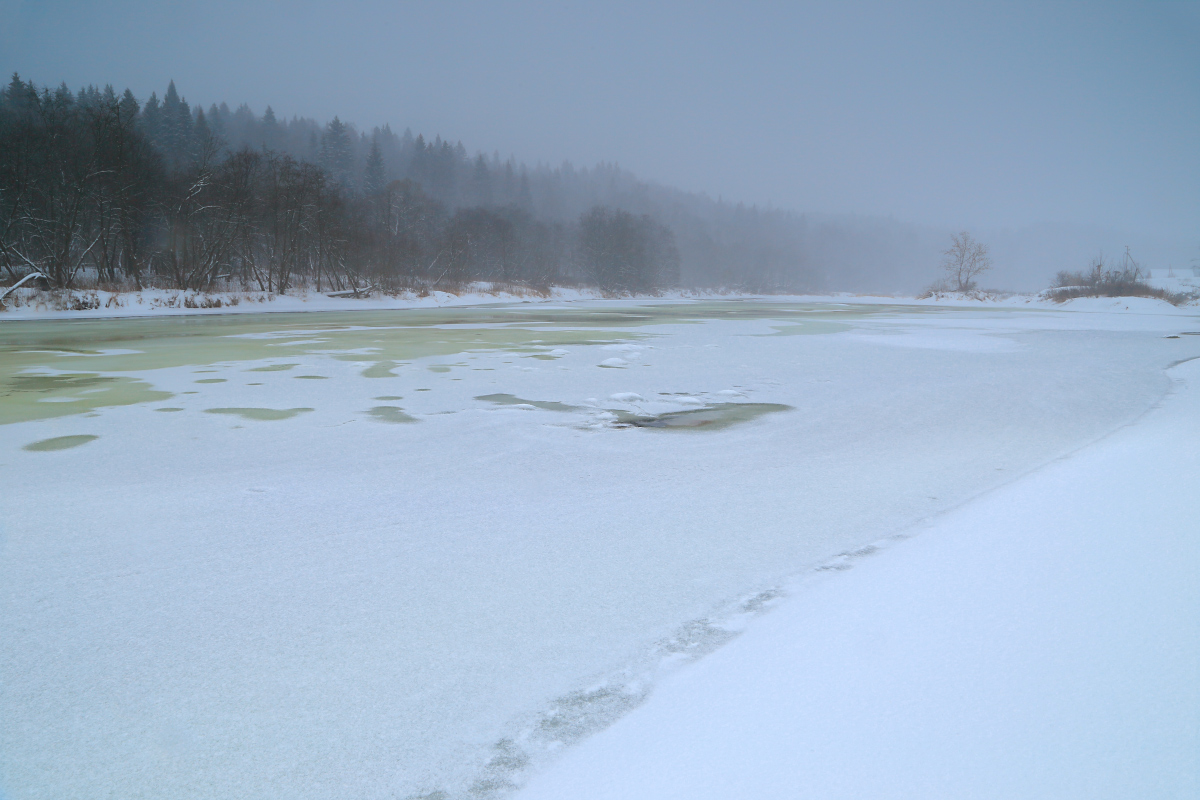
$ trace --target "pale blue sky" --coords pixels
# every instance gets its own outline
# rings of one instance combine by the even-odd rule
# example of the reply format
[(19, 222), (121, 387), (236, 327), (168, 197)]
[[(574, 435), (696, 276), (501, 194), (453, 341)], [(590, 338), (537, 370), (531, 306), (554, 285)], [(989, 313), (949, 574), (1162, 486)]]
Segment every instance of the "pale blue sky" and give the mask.
[(645, 178), (725, 197), (801, 210), (876, 214), (940, 226), (1022, 226), (1045, 220), (1094, 224), (1200, 242), (1200, 3), (639, 3), (133, 2), (0, 2), (0, 69), (46, 84), (112, 83), (144, 98), (172, 78), (190, 102), (247, 102), (259, 113), (270, 102), (279, 115), (339, 116), (365, 127), (381, 123), (461, 139), (470, 151), (495, 149), (527, 161), (618, 162)]

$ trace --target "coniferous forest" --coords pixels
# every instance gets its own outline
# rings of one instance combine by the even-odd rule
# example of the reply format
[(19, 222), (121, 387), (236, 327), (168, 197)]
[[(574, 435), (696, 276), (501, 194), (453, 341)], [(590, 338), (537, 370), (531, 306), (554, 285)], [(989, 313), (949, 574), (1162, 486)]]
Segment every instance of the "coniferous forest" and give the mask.
[(528, 166), (497, 154), (469, 153), (462, 143), (379, 127), (363, 132), (336, 117), (325, 125), (308, 118), (279, 119), (269, 106), (260, 116), (246, 106), (192, 107), (171, 82), (161, 98), (90, 86), (80, 90), (42, 88), (15, 75), (0, 93), (0, 266), (5, 282), (38, 270), (57, 288), (96, 286), (206, 290), (240, 288), (279, 293), (298, 287), (327, 291), (370, 285), (384, 291), (461, 286), (478, 280), (541, 289), (554, 285), (588, 285), (610, 293), (651, 292), (676, 286), (765, 292), (842, 288), (854, 283), (855, 269), (890, 247), (897, 231), (858, 231), (813, 223), (790, 212), (733, 204), (640, 181), (614, 164), (579, 170), (569, 164)]

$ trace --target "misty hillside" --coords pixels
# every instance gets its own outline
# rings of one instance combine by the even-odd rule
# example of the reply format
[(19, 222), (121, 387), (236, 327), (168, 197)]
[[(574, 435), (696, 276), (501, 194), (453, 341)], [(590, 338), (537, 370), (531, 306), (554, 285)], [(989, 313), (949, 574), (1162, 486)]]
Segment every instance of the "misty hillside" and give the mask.
[(612, 291), (651, 291), (674, 286), (752, 291), (911, 290), (928, 281), (939, 243), (913, 226), (870, 219), (815, 219), (784, 211), (728, 203), (639, 180), (613, 163), (584, 168), (528, 164), (469, 150), (460, 142), (382, 127), (362, 131), (336, 117), (325, 124), (307, 118), (278, 119), (269, 106), (260, 116), (243, 104), (233, 111), (226, 103), (192, 107), (171, 82), (160, 100), (91, 86), (73, 93), (64, 85), (53, 91), (14, 76), (0, 95), (0, 175), (3, 268), (10, 279), (36, 268), (64, 288), (86, 281), (207, 288), (219, 280), (236, 280), (268, 290), (283, 291), (301, 281), (335, 289), (368, 281), (385, 289), (486, 280), (533, 285), (586, 284)]
[[(645, 181), (612, 163), (583, 168), (526, 163), (465, 148), (464, 143), (385, 126), (366, 131), (340, 119), (278, 118), (269, 105), (260, 116), (246, 105), (191, 106), (172, 83), (143, 101), (127, 91), (38, 87), (15, 76), (0, 94), (0, 264), (9, 279), (36, 268), (64, 288), (86, 281), (208, 288), (219, 278), (278, 292), (302, 282), (333, 289), (368, 282), (386, 290), (487, 280), (535, 286), (581, 283), (616, 292), (682, 287), (765, 292), (851, 291), (915, 292), (931, 283), (949, 232), (883, 218), (825, 214), (816, 215), (726, 202)], [(1038, 289), (1054, 273), (1101, 246), (1105, 234), (1052, 227), (995, 235), (997, 268), (990, 283), (1001, 288)]]
[[(371, 149), (377, 147), (385, 181), (411, 179), (447, 208), (514, 205), (532, 211), (537, 218), (569, 224), (593, 206), (602, 205), (651, 216), (670, 226), (681, 255), (681, 280), (686, 286), (742, 288), (754, 291), (791, 290), (916, 290), (931, 281), (944, 233), (888, 220), (846, 216), (817, 218), (788, 211), (727, 203), (642, 180), (613, 163), (578, 169), (570, 163), (525, 165), (496, 151), (470, 153), (462, 144), (434, 136), (431, 140), (408, 129), (398, 135), (388, 124), (368, 132), (336, 118), (325, 126), (309, 118), (277, 119), (269, 105), (260, 117), (244, 104), (233, 110), (225, 103), (211, 105), (206, 113), (209, 126), (234, 150), (242, 148), (276, 150), (325, 167), (344, 186), (369, 190)], [(187, 100), (180, 100), (171, 83), (161, 106), (173, 105), (177, 114), (187, 112)]]

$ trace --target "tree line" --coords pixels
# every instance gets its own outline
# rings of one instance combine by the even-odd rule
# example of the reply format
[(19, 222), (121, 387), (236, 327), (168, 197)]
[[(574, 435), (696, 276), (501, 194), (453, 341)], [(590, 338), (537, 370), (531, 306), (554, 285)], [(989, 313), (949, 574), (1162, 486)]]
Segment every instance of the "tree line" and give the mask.
[(50, 275), (55, 285), (69, 287), (83, 280), (120, 285), (226, 287), (222, 280), (275, 292), (299, 285), (337, 289), (369, 283), (387, 289), (445, 286), (478, 279), (530, 284), (591, 284), (616, 293), (673, 286), (767, 292), (921, 290), (934, 278), (945, 232), (872, 216), (806, 214), (747, 205), (643, 181), (617, 165), (525, 164), (496, 153), (469, 153), (462, 143), (382, 126), (362, 130), (337, 117), (327, 122), (219, 103), (193, 107), (171, 85), (141, 102), (129, 91), (38, 87), (16, 76), (0, 90), (0, 282), (34, 270)]
[[(386, 289), (460, 285), (475, 280), (539, 286), (585, 282), (611, 292), (652, 291), (679, 284), (681, 258), (671, 226), (649, 213), (593, 203), (572, 217), (563, 217), (562, 172), (532, 180), (528, 168), (495, 156), (469, 158), (461, 144), (394, 134), (388, 127), (361, 134), (338, 118), (323, 126), (309, 120), (278, 121), (270, 109), (259, 118), (243, 106), (231, 113), (226, 105), (192, 109), (171, 82), (161, 101), (155, 94), (142, 103), (130, 92), (90, 86), (77, 92), (39, 87), (15, 75), (0, 93), (0, 268), (10, 280), (36, 270), (58, 288), (73, 288), (85, 280), (106, 284), (206, 290), (233, 284), (279, 293), (301, 284), (322, 291), (370, 284)], [(539, 205), (533, 186), (546, 186)]]

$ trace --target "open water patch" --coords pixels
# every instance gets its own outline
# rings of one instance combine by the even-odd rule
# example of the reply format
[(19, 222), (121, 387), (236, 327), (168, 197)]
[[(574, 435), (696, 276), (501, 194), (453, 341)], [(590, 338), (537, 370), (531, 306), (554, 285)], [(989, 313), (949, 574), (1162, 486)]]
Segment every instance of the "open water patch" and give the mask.
[(167, 400), (175, 395), (169, 392), (155, 390), (148, 382), (124, 376), (103, 375), (96, 373), (56, 373), (52, 374), (18, 374), (0, 378), (0, 425), (91, 412), (98, 408)]
[(362, 371), (362, 376), (368, 378), (377, 378), (400, 377), (392, 370), (401, 365), (391, 361), (382, 361), (376, 363)]
[(569, 355), (569, 351), (558, 348), (536, 353), (528, 357), (540, 360), (547, 360), (552, 361), (567, 355)]
[(268, 372), (289, 370), (300, 365), (292, 363), (285, 363), (281, 364), (274, 364), (266, 366), (252, 368), (246, 371), (253, 372)]
[(676, 430), (720, 430), (736, 424), (754, 420), (768, 414), (791, 410), (792, 406), (769, 403), (719, 403), (700, 408), (649, 415), (617, 410), (612, 412), (617, 417), (614, 427), (631, 427)]
[(394, 406), (377, 406), (366, 411), (375, 421), (379, 422), (396, 424), (413, 423), (419, 420), (404, 412), (400, 407)]
[(74, 448), (98, 439), (97, 435), (68, 435), (36, 441), (23, 446), (23, 450), (35, 452), (57, 451)]
[(247, 420), (270, 421), (288, 419), (303, 413), (310, 412), (315, 409), (305, 407), (288, 409), (254, 408), (234, 408), (217, 408), (205, 409), (206, 413), (230, 415), (238, 416)]
[(12, 377), (9, 387), (12, 391), (25, 392), (79, 391), (102, 386), (116, 382), (118, 378), (111, 376), (103, 376), (95, 373), (73, 374), (49, 374), (20, 375)]
[(751, 334), (759, 336), (825, 335), (844, 332), (852, 329), (852, 325), (847, 323), (821, 320), (806, 320), (796, 324), (780, 325), (772, 325), (773, 333), (767, 334)]

